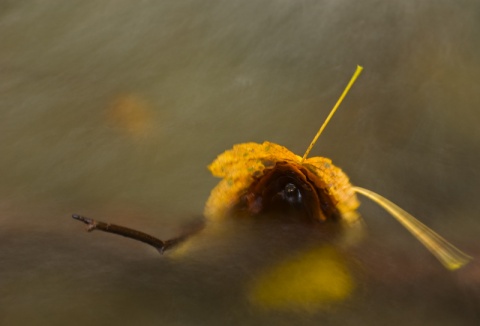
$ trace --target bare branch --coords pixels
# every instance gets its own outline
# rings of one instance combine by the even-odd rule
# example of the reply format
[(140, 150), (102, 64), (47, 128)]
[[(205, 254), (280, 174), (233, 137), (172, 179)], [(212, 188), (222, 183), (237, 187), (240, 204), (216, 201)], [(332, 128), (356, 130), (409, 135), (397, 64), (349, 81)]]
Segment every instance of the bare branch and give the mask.
[(84, 223), (87, 225), (87, 231), (90, 232), (94, 230), (99, 230), (104, 232), (116, 234), (142, 242), (150, 245), (157, 249), (161, 255), (166, 250), (172, 247), (187, 238), (187, 236), (184, 236), (170, 240), (164, 241), (145, 233), (126, 227), (94, 220), (77, 214), (73, 214), (72, 217), (74, 219)]

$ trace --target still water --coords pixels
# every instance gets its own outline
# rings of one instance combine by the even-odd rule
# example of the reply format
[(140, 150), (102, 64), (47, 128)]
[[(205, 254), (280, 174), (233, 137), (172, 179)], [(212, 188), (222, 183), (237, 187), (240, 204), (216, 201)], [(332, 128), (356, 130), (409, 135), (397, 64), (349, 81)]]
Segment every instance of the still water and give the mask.
[[(0, 6), (0, 325), (102, 325), (106, 324), (173, 325), (387, 325), (475, 325), (480, 321), (480, 266), (477, 260), (458, 272), (448, 272), (393, 219), (373, 204), (363, 199), (360, 210), (369, 228), (362, 241), (347, 248), (325, 240), (321, 233), (301, 226), (227, 222), (199, 235), (186, 251), (162, 256), (142, 244), (99, 232), (89, 234), (69, 216), (76, 213), (140, 229), (165, 239), (177, 235), (185, 225), (202, 219), (203, 204), (217, 181), (205, 168), (216, 156), (236, 143), (267, 140), (284, 145), (301, 156), (358, 64), (366, 69), (310, 155), (329, 157), (348, 174), (355, 185), (369, 188), (391, 199), (472, 256), (480, 254), (479, 233), (480, 150), (480, 3), (476, 1), (350, 1), (286, 1), (26, 1), (1, 1)], [(305, 252), (311, 265), (299, 270), (308, 284), (311, 269), (346, 290), (334, 300), (332, 295), (317, 305), (274, 304), (256, 293), (265, 288), (281, 295), (290, 278), (270, 275), (271, 268), (303, 265)], [(340, 271), (332, 279), (325, 270)]]

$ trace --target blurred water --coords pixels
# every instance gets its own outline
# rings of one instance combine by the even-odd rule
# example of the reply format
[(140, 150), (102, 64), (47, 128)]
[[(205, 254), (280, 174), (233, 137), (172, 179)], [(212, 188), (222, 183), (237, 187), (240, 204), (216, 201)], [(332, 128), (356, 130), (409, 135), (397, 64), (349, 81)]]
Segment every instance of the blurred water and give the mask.
[(479, 265), (475, 262), (458, 273), (447, 272), (405, 231), (376, 206), (363, 200), (361, 211), (369, 227), (369, 238), (344, 255), (357, 285), (352, 297), (328, 311), (266, 311), (250, 303), (245, 288), (263, 269), (302, 248), (306, 230), (278, 230), (230, 225), (223, 231), (201, 236), (197, 250), (181, 259), (159, 255), (141, 244), (108, 235), (82, 233), (82, 227), (68, 217), (75, 212), (148, 231), (165, 239), (178, 234), (184, 224), (200, 219), (204, 203), (216, 182), (205, 166), (234, 143), (270, 140), (302, 154), (358, 63), (366, 69), (311, 154), (329, 157), (350, 176), (354, 184), (374, 190), (394, 201), (473, 256), (479, 252), (478, 237), (480, 138), (480, 3), (476, 1), (286, 1), (119, 1), (3, 1), (0, 5), (0, 235), (0, 325), (41, 324), (153, 324), (180, 325), (347, 324), (474, 324), (479, 321), (480, 292)]

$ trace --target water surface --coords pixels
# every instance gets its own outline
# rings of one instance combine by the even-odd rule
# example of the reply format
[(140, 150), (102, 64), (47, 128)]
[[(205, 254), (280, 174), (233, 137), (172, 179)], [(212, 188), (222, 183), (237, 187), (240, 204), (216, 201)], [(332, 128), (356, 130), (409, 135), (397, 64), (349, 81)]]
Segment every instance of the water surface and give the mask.
[(205, 232), (191, 251), (178, 259), (173, 255), (160, 257), (155, 250), (125, 239), (98, 233), (88, 234), (69, 217), (73, 212), (145, 230), (165, 239), (177, 235), (185, 225), (202, 218), (203, 205), (216, 181), (205, 168), (216, 156), (236, 143), (267, 140), (281, 144), (301, 155), (336, 100), (358, 63), (366, 69), (310, 155), (328, 156), (350, 176), (353, 183), (385, 195), (473, 256), (478, 255), (480, 160), (480, 94), (480, 6), (477, 1), (272, 1), (188, 1), (99, 2), (95, 1), (4, 1), (0, 6), (0, 244), (0, 323), (6, 325), (55, 324), (232, 325), (296, 324), (367, 325), (404, 324), (465, 325), (478, 323), (480, 300), (478, 261), (455, 273), (445, 271), (426, 250), (382, 210), (364, 199), (360, 210), (368, 226), (368, 237), (354, 247), (337, 249), (356, 286), (347, 299), (314, 311), (298, 309), (268, 310), (253, 303), (247, 289), (269, 268), (316, 246), (328, 246), (307, 228), (227, 224), (220, 232)]

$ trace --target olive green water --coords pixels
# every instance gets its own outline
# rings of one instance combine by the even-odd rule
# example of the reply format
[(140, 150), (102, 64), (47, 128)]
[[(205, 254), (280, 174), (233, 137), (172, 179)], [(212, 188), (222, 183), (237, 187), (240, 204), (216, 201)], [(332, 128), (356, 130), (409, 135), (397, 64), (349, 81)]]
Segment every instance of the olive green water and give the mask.
[(398, 204), (474, 257), (479, 254), (480, 172), (480, 4), (476, 1), (201, 1), (1, 1), (0, 12), (0, 325), (130, 325), (322, 325), (475, 325), (480, 319), (480, 269), (478, 261), (455, 273), (448, 272), (392, 218), (365, 199), (360, 210), (368, 226), (368, 238), (343, 253), (356, 285), (349, 298), (317, 311), (264, 309), (250, 300), (246, 288), (267, 265), (281, 260), (287, 248), (301, 246), (309, 230), (266, 226), (226, 224), (221, 232), (205, 233), (194, 252), (179, 258), (160, 255), (142, 244), (106, 234), (83, 232), (83, 227), (69, 217), (73, 212), (134, 227), (164, 238), (175, 236), (185, 224), (201, 219), (204, 203), (216, 181), (205, 168), (216, 156), (236, 143), (267, 140), (284, 145), (301, 156), (358, 64), (364, 65), (364, 72), (310, 155), (329, 157), (348, 174), (354, 184), (374, 190)]

